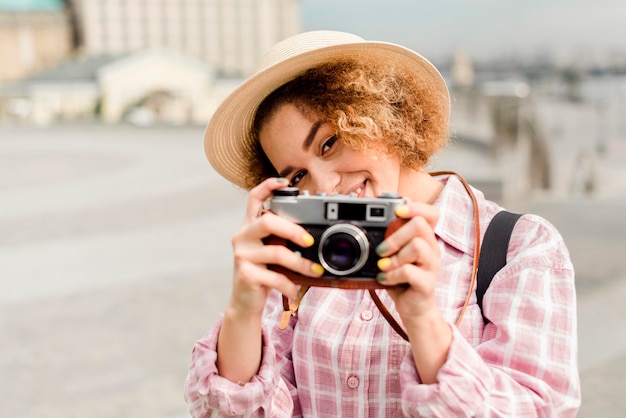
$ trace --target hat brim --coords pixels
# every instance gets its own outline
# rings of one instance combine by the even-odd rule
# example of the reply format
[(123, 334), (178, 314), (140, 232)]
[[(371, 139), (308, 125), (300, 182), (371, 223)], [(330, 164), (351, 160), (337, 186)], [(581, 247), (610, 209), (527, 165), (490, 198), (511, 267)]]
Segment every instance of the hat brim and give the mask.
[(204, 139), (206, 156), (215, 170), (225, 178), (240, 187), (246, 188), (247, 169), (248, 163), (246, 159), (252, 146), (251, 130), (256, 111), (261, 102), (273, 91), (282, 85), (292, 80), (307, 70), (321, 64), (338, 59), (352, 59), (361, 62), (392, 62), (394, 67), (410, 72), (424, 83), (436, 86), (434, 90), (440, 97), (436, 98), (443, 110), (442, 114), (449, 119), (450, 100), (447, 86), (442, 76), (428, 60), (411, 50), (392, 43), (368, 41), (330, 46), (302, 53), (256, 73), (246, 80), (225, 99), (214, 113), (207, 126)]

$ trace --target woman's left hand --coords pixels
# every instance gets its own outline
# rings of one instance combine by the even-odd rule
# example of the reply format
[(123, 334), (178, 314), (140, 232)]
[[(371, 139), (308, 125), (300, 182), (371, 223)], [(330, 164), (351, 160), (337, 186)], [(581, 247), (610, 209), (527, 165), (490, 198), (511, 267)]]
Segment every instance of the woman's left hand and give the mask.
[(438, 311), (436, 304), (434, 291), (440, 268), (440, 249), (434, 232), (439, 216), (438, 208), (428, 204), (411, 202), (396, 209), (396, 215), (406, 221), (403, 225), (388, 237), (384, 241), (377, 249), (380, 258), (378, 265), (383, 273), (379, 277), (380, 283), (387, 286), (406, 285), (391, 287), (387, 290), (394, 301), (396, 308), (404, 323), (418, 320), (423, 317), (430, 317)]

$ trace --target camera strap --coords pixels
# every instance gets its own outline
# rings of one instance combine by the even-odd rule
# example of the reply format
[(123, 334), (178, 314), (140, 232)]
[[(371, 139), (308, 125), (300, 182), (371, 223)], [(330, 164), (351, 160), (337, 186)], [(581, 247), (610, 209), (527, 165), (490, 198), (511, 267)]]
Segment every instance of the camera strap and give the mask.
[[(471, 199), (473, 204), (473, 219), (475, 231), (475, 236), (474, 253), (472, 271), (470, 283), (463, 306), (455, 325), (459, 327), (472, 295), (476, 280), (480, 255), (480, 249), (481, 243), (478, 204), (474, 193), (467, 181), (460, 175), (453, 171), (438, 171), (429, 173), (432, 176), (453, 175), (459, 179), (465, 188)], [(271, 268), (282, 273), (287, 275), (289, 278), (302, 285), (299, 290), (296, 299), (290, 303), (288, 298), (284, 295), (282, 296), (283, 310), (279, 328), (284, 330), (288, 325), (291, 317), (297, 315), (297, 311), (301, 301), (310, 286), (323, 285), (327, 284), (318, 283), (316, 279), (304, 277), (279, 266), (271, 266)], [(341, 283), (341, 288), (355, 288), (368, 289), (373, 301), (383, 316), (394, 330), (404, 339), (408, 342), (408, 336), (406, 332), (382, 302), (375, 291), (378, 288), (385, 288), (374, 280), (366, 282), (355, 280), (343, 280)]]
[(283, 330), (286, 329), (289, 323), (292, 316), (296, 316), (298, 308), (302, 299), (309, 288), (309, 286), (301, 286), (298, 291), (297, 296), (291, 304), (288, 299), (285, 295), (282, 296), (283, 308), (281, 319), (279, 325), (279, 329)]

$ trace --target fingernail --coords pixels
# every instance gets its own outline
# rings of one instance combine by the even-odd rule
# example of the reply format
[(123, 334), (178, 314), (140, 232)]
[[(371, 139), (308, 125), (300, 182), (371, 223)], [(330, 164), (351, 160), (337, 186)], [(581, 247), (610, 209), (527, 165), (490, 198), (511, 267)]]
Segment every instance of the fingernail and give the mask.
[(395, 212), (396, 216), (401, 217), (408, 215), (410, 211), (410, 209), (408, 205), (403, 205), (395, 208)]
[(277, 179), (276, 177), (276, 182), (280, 183), (284, 183), (288, 182), (288, 179), (283, 177), (278, 177)]
[(319, 276), (321, 276), (325, 272), (324, 268), (320, 264), (314, 263), (311, 266), (311, 271), (315, 274)]
[(383, 283), (386, 279), (386, 274), (382, 272), (377, 274), (376, 279), (379, 283)]
[(391, 260), (389, 257), (385, 257), (378, 260), (377, 265), (380, 270), (384, 270), (390, 267), (391, 265)]
[(388, 244), (384, 241), (377, 246), (375, 250), (378, 255), (380, 255), (384, 253), (388, 250)]
[(315, 241), (312, 235), (308, 233), (305, 232), (302, 237), (302, 241), (303, 241), (305, 247), (309, 247), (313, 245)]

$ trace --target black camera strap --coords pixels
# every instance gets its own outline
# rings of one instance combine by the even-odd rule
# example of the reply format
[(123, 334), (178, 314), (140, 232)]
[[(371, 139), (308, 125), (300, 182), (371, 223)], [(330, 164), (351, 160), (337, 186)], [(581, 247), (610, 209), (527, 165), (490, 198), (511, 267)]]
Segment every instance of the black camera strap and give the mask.
[(489, 319), (485, 315), (483, 309), (483, 297), (495, 275), (499, 271), (505, 266), (510, 238), (514, 227), (521, 214), (512, 213), (504, 210), (497, 213), (490, 222), (483, 238), (478, 270), (476, 291), (477, 299), (477, 303), (481, 310), (483, 318), (485, 324), (490, 323)]
[[(484, 315), (483, 306), (483, 298), (488, 288), (494, 277), (506, 264), (506, 260), (510, 238), (514, 227), (521, 214), (512, 213), (504, 210), (499, 212), (493, 217), (488, 226), (482, 241), (480, 252), (476, 282), (476, 289), (477, 303), (481, 311), (485, 325), (491, 321)], [(406, 333), (380, 300), (374, 289), (369, 289), (370, 295), (380, 311), (395, 331), (406, 340), (408, 341), (408, 337)], [(461, 322), (457, 320), (457, 326)]]

